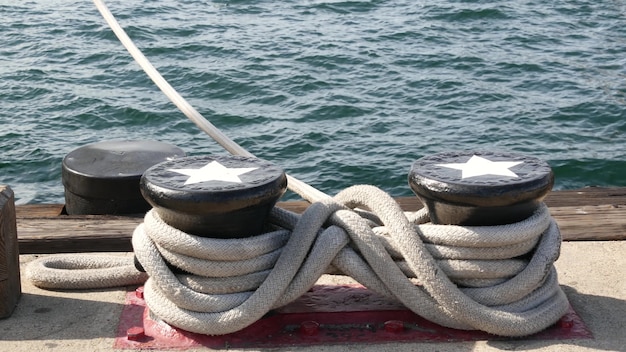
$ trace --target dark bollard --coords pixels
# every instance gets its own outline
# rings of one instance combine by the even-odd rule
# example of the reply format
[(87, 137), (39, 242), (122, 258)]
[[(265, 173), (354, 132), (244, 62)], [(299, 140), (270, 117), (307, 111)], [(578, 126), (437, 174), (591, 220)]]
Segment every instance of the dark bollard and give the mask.
[(185, 156), (185, 152), (179, 148), (162, 142), (145, 140), (135, 140), (133, 141), (109, 141), (90, 144), (77, 149), (67, 154), (63, 160), (62, 169), (62, 176), (65, 189), (66, 212), (71, 215), (100, 214), (126, 214), (143, 213), (151, 208), (142, 196), (139, 187), (139, 182), (143, 172), (151, 166), (164, 161)]
[(186, 157), (160, 163), (148, 169), (141, 178), (140, 187), (144, 198), (151, 204), (162, 220), (171, 226), (187, 233), (199, 236), (218, 238), (241, 238), (257, 235), (263, 232), (267, 217), (271, 209), (286, 190), (287, 179), (283, 170), (271, 163), (257, 158), (227, 155), (229, 156), (206, 156)]
[(477, 225), (487, 226), (514, 223), (527, 218), (534, 213), (553, 186), (554, 176), (550, 166), (545, 162), (535, 158), (519, 154), (488, 152), (465, 152), (455, 153), (451, 152), (427, 156), (415, 161), (410, 170), (408, 180), (412, 190), (427, 208), (432, 222), (436, 224)]

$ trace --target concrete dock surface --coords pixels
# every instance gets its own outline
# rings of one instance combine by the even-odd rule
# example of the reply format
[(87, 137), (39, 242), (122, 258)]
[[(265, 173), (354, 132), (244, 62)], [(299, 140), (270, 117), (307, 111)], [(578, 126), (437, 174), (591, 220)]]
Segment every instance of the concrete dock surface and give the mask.
[[(284, 351), (442, 351), (496, 351), (503, 350), (526, 351), (626, 351), (626, 255), (626, 241), (574, 241), (563, 243), (560, 257), (556, 264), (560, 282), (575, 311), (593, 334), (593, 338), (562, 340), (542, 340), (526, 338), (486, 341), (452, 342), (448, 343), (419, 341), (372, 344), (354, 344), (303, 346), (266, 349), (259, 350)], [(20, 352), (47, 351), (114, 351), (117, 331), (127, 292), (133, 291), (135, 287), (96, 290), (62, 291), (43, 290), (33, 286), (22, 274), (22, 297), (12, 316), (0, 320), (0, 351)], [(22, 271), (27, 263), (41, 255), (22, 255), (20, 259)], [(206, 351), (210, 348), (192, 348), (187, 351)], [(333, 277), (322, 279), (333, 281)]]

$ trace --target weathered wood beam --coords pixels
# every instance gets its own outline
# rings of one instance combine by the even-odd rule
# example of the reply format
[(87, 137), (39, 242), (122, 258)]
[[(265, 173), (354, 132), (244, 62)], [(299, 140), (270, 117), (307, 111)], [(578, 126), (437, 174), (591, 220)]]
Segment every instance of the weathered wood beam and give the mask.
[(18, 302), (21, 295), (21, 288), (18, 245), (16, 222), (16, 215), (13, 192), (9, 186), (0, 185), (0, 318), (5, 318), (11, 315)]
[[(141, 215), (131, 216), (90, 215), (73, 216), (63, 215), (62, 205), (26, 205), (17, 207), (17, 223), (20, 253), (33, 253), (82, 252), (103, 251), (131, 251), (130, 239), (135, 227), (144, 220)], [(563, 238), (567, 241), (582, 240), (626, 240), (626, 189), (585, 188), (580, 190), (552, 192), (545, 200), (560, 227)], [(407, 211), (414, 211), (422, 207), (415, 197), (398, 198), (399, 204)], [(292, 201), (290, 202), (279, 202), (279, 206), (292, 211), (301, 212), (309, 205), (305, 201)]]

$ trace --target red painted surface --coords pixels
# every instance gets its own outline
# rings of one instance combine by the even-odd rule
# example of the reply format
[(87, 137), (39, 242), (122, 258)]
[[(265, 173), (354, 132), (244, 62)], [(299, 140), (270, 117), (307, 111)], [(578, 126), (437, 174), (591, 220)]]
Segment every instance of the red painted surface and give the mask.
[[(266, 348), (292, 346), (331, 345), (357, 343), (408, 342), (444, 342), (490, 340), (506, 340), (508, 339), (478, 331), (455, 330), (437, 325), (422, 318), (397, 303), (386, 299), (358, 285), (342, 286), (318, 285), (293, 303), (272, 312), (247, 328), (232, 334), (213, 336), (192, 333), (171, 326), (164, 322), (151, 318), (142, 297), (135, 292), (130, 292), (118, 328), (118, 335), (114, 347), (118, 349), (174, 349), (178, 350), (203, 346), (215, 349), (242, 348)], [(556, 324), (541, 332), (523, 339), (544, 340), (577, 339), (592, 338), (591, 333), (576, 313), (572, 309)], [(137, 328), (143, 328), (143, 335), (136, 336)]]

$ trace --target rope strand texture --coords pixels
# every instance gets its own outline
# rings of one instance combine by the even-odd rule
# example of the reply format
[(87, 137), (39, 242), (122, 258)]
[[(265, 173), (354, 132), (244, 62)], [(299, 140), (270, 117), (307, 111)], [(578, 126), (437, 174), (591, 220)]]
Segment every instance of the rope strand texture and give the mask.
[[(193, 236), (167, 225), (154, 210), (148, 211), (143, 222), (135, 230), (132, 239), (135, 255), (148, 274), (137, 272), (130, 257), (115, 257), (63, 255), (44, 257), (30, 263), (25, 274), (36, 286), (54, 289), (77, 289), (122, 286), (145, 283), (145, 300), (151, 311), (166, 322), (192, 332), (217, 335), (238, 331), (257, 321), (272, 309), (288, 304), (309, 290), (323, 274), (340, 272), (351, 277), (373, 291), (402, 303), (412, 311), (433, 322), (456, 329), (476, 329), (503, 336), (524, 336), (543, 330), (557, 321), (570, 306), (558, 283), (554, 262), (559, 256), (561, 240), (559, 230), (544, 204), (530, 217), (515, 224), (484, 227), (470, 227), (430, 224), (424, 210), (405, 214), (389, 195), (374, 186), (352, 186), (332, 198), (325, 198), (311, 205), (301, 216), (279, 208), (273, 208), (270, 221), (273, 230), (258, 236), (241, 239), (218, 239)], [(175, 274), (171, 269), (172, 264), (190, 274)], [(369, 208), (370, 212), (350, 208)]]
[[(166, 322), (192, 332), (217, 335), (238, 331), (255, 322), (272, 309), (285, 305), (307, 292), (330, 267), (352, 277), (374, 291), (399, 301), (416, 313), (438, 324), (459, 329), (476, 329), (503, 336), (524, 336), (540, 331), (556, 322), (570, 306), (559, 285), (553, 263), (558, 258), (561, 238), (557, 226), (544, 204), (533, 216), (516, 224), (486, 227), (467, 227), (413, 223), (389, 195), (373, 186), (352, 186), (331, 199), (324, 199), (310, 206), (300, 217), (279, 208), (273, 210), (270, 221), (282, 229), (254, 237), (232, 240), (202, 238), (182, 233), (163, 222), (155, 211), (148, 212), (143, 224), (138, 226), (133, 236), (135, 254), (150, 276), (146, 283), (145, 300), (151, 311)], [(376, 216), (366, 220), (349, 208), (368, 208)], [(192, 273), (175, 275), (169, 268), (168, 262)], [(373, 224), (372, 218), (380, 219), (381, 224)], [(425, 216), (411, 217), (424, 222)]]
[(25, 276), (37, 287), (48, 289), (82, 289), (105, 288), (133, 285), (143, 283), (147, 278), (147, 274), (139, 271), (135, 268), (132, 257), (66, 254), (62, 255), (46, 256), (30, 262), (25, 271)]

